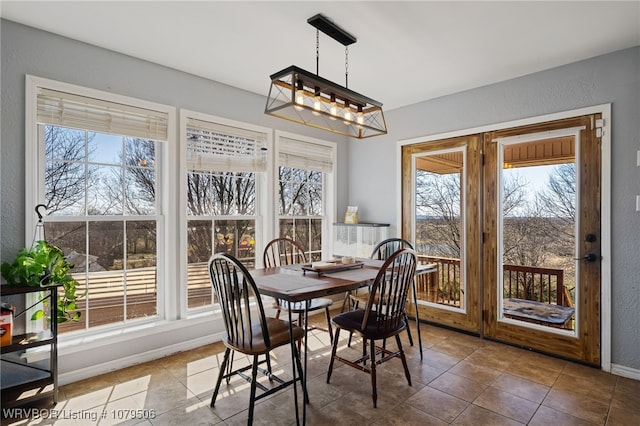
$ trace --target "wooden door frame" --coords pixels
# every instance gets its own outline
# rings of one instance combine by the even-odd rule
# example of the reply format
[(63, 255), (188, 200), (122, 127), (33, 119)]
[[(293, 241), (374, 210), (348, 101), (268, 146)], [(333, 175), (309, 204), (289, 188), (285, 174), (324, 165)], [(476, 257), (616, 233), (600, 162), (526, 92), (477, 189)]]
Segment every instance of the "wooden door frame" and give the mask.
[(397, 140), (396, 147), (396, 220), (395, 227), (399, 233), (403, 228), (403, 208), (408, 208), (403, 203), (403, 175), (402, 152), (403, 146), (482, 133), (564, 119), (593, 114), (601, 114), (603, 120), (601, 144), (601, 255), (601, 310), (600, 314), (601, 322), (601, 336), (600, 340), (601, 350), (600, 366), (603, 371), (610, 372), (611, 368), (611, 273), (611, 111), (611, 104), (607, 103), (589, 107), (498, 123), (478, 127), (422, 136), (409, 139)]
[[(532, 143), (554, 137), (560, 134), (573, 137), (575, 146), (575, 163), (577, 176), (576, 189), (581, 204), (576, 206), (576, 257), (592, 250), (599, 255), (601, 242), (600, 229), (600, 138), (596, 137), (599, 115), (592, 114), (485, 133), (484, 148), (485, 167), (484, 171), (484, 233), (486, 237), (483, 264), (485, 268), (483, 279), (485, 331), (487, 337), (579, 361), (595, 366), (600, 366), (601, 358), (600, 340), (601, 336), (600, 301), (602, 290), (600, 262), (580, 262), (580, 266), (576, 271), (576, 292), (575, 296), (576, 314), (576, 327), (570, 332), (505, 318), (502, 314), (502, 278), (501, 237), (503, 216), (500, 204), (502, 164), (500, 149), (505, 149), (503, 144), (514, 140), (520, 143)], [(595, 242), (586, 242), (583, 237), (592, 232), (597, 236)], [(588, 166), (599, 173), (580, 173)], [(585, 192), (594, 193), (588, 197), (581, 197)]]
[[(403, 191), (414, 193), (416, 157), (428, 156), (431, 154), (446, 151), (454, 151), (463, 152), (463, 175), (461, 179), (462, 191), (461, 198), (464, 204), (461, 209), (463, 254), (461, 254), (460, 275), (464, 281), (464, 303), (462, 308), (444, 309), (440, 306), (435, 308), (427, 304), (418, 307), (420, 318), (457, 329), (480, 335), (482, 324), (482, 294), (479, 288), (472, 288), (470, 283), (479, 283), (482, 277), (482, 269), (479, 261), (481, 249), (481, 224), (477, 219), (480, 214), (482, 196), (480, 192), (482, 166), (481, 151), (483, 143), (482, 134), (471, 134), (465, 136), (424, 143), (406, 145), (403, 150), (403, 168), (412, 172), (403, 176)], [(415, 206), (413, 202), (414, 196), (403, 197), (403, 212), (405, 219), (401, 228), (401, 236), (411, 241), (415, 241)]]

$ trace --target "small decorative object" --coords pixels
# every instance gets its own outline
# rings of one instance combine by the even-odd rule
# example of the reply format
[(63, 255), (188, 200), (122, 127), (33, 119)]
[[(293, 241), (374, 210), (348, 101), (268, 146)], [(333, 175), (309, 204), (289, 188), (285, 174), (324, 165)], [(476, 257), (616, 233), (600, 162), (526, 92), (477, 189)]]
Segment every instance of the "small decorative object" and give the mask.
[(0, 346), (6, 346), (12, 344), (12, 331), (13, 323), (14, 307), (7, 303), (2, 303), (0, 307)]
[(356, 206), (348, 206), (345, 216), (344, 223), (347, 224), (357, 224), (358, 222), (358, 207)]

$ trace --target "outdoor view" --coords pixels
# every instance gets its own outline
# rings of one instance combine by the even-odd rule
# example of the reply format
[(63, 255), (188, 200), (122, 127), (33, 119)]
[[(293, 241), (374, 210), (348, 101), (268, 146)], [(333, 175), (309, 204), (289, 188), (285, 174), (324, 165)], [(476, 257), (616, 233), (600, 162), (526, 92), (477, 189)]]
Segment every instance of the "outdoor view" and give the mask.
[[(521, 299), (572, 307), (575, 299), (575, 256), (574, 247), (576, 196), (576, 170), (572, 154), (557, 158), (518, 158), (514, 151), (526, 150), (526, 146), (506, 145), (503, 157), (501, 204), (502, 208), (500, 244), (502, 249), (502, 286), (504, 299)], [(460, 265), (464, 265), (464, 225), (463, 220), (465, 184), (464, 150), (430, 154), (422, 157), (416, 163), (416, 248), (424, 263), (436, 263), (438, 267), (437, 278), (433, 278), (419, 286), (419, 297), (423, 300), (454, 308), (464, 308), (465, 277)], [(574, 324), (569, 320), (563, 328), (572, 328)]]
[(279, 170), (278, 193), (279, 223), (279, 237), (288, 237), (300, 243), (305, 251), (308, 261), (320, 261), (322, 254), (322, 243), (321, 238), (323, 217), (323, 172), (281, 166)]
[(45, 201), (49, 218), (44, 228), (45, 235), (38, 236), (62, 248), (73, 267), (72, 272), (79, 285), (77, 293), (85, 295), (77, 303), (82, 316), (79, 322), (68, 322), (60, 326), (61, 332), (149, 316), (156, 315), (156, 229), (157, 225), (155, 201), (156, 177), (156, 141), (146, 140), (46, 125), (41, 127), (45, 142)]
[[(262, 256), (262, 248), (256, 248), (256, 218), (258, 214), (256, 204), (256, 173), (249, 171), (211, 171), (193, 170), (198, 167), (196, 161), (187, 175), (187, 210), (189, 219), (187, 229), (188, 255), (188, 308), (204, 307), (213, 303), (207, 268), (207, 261), (213, 253), (229, 253), (240, 260), (249, 268), (256, 267), (256, 257)], [(323, 174), (319, 172), (281, 166), (279, 172), (277, 195), (280, 235), (295, 239), (303, 246), (309, 258), (319, 258), (321, 254), (321, 239)], [(242, 136), (218, 133), (193, 127), (188, 129), (189, 153), (207, 149), (223, 149), (227, 151), (236, 146), (239, 152), (234, 155), (246, 163), (244, 147), (253, 145), (254, 141)]]

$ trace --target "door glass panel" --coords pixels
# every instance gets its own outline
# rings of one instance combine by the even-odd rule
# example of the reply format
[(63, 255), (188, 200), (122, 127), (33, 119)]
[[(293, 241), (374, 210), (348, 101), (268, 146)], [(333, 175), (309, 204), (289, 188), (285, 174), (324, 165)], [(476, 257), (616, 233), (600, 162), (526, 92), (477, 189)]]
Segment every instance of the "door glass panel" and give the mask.
[(415, 247), (421, 263), (433, 263), (437, 265), (437, 274), (425, 274), (419, 277), (417, 283), (418, 299), (444, 307), (465, 310), (465, 279), (464, 268), (465, 246), (464, 217), (461, 213), (465, 211), (464, 200), (466, 181), (465, 163), (466, 155), (464, 148), (452, 150), (432, 152), (415, 158), (415, 198), (416, 202), (415, 219)]
[(501, 318), (517, 321), (523, 325), (535, 324), (558, 330), (574, 330), (576, 283), (576, 252), (575, 245), (577, 196), (576, 192), (575, 137), (569, 136), (528, 142), (503, 143), (500, 148), (501, 162), (501, 226), (499, 239), (501, 262), (500, 282), (502, 302)]

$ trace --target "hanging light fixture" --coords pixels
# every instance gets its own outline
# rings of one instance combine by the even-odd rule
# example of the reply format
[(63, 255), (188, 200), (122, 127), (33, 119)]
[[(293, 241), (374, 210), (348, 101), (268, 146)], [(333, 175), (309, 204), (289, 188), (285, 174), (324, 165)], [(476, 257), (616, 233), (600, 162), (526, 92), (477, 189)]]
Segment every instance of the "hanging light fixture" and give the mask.
[[(271, 75), (271, 84), (264, 113), (302, 124), (360, 139), (387, 133), (387, 130), (381, 103), (348, 89), (348, 46), (356, 42), (355, 37), (343, 30), (323, 15), (319, 14), (308, 19), (308, 23), (316, 28), (316, 75), (293, 65)], [(345, 87), (341, 86), (319, 76), (319, 31), (324, 33), (345, 46)]]

